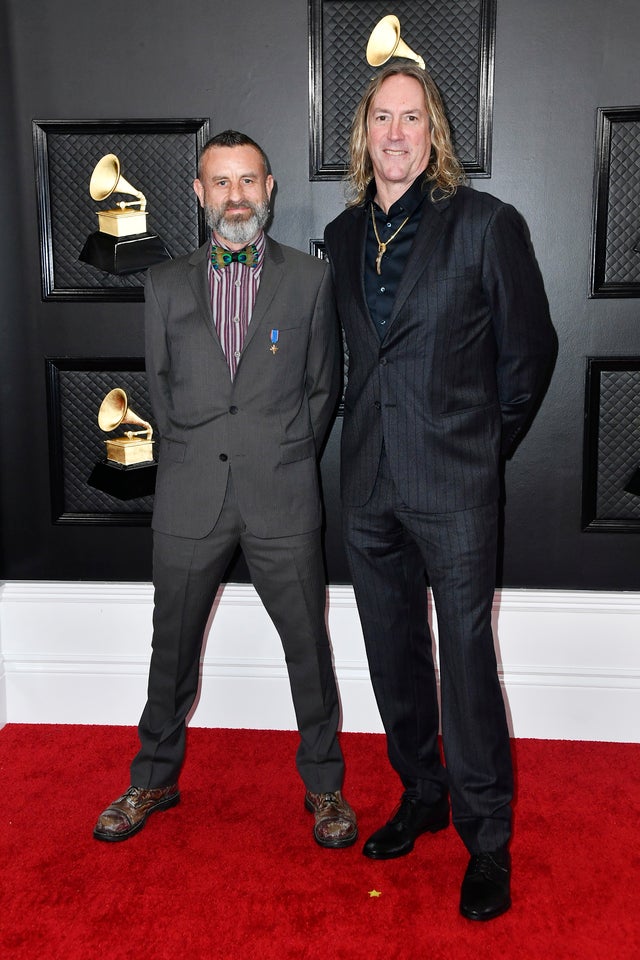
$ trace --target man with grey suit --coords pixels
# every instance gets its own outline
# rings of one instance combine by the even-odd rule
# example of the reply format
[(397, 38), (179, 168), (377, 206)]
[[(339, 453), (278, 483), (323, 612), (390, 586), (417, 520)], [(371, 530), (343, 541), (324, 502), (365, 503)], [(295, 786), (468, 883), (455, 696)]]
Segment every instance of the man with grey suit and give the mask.
[(151, 268), (145, 286), (146, 367), (152, 408), (160, 438), (153, 525), (154, 628), (147, 701), (139, 725), (140, 750), (130, 766), (131, 787), (102, 813), (93, 832), (98, 840), (121, 841), (140, 831), (150, 813), (168, 809), (179, 801), (178, 778), (185, 752), (186, 720), (198, 690), (200, 648), (220, 581), (237, 547), (241, 547), (254, 585), (282, 640), (300, 736), (296, 765), (306, 788), (303, 805), (314, 815), (314, 838), (322, 847), (342, 848), (357, 840), (356, 817), (341, 793), (345, 765), (337, 737), (339, 705), (325, 618), (325, 582), (321, 543), (321, 506), (317, 459), (339, 395), (341, 375), (340, 341), (330, 271), (320, 260), (279, 244), (264, 234), (274, 182), (263, 150), (245, 134), (225, 130), (203, 147), (194, 188), (211, 228), (211, 239), (193, 254)]
[[(542, 282), (522, 221), (514, 208), (485, 193), (470, 190), (454, 153), (440, 95), (427, 71), (396, 60), (374, 76), (355, 113), (350, 146), (351, 203), (324, 233), (349, 354), (341, 449), (341, 479), (346, 547), (374, 690), (387, 737), (389, 758), (403, 785), (402, 799), (390, 819), (366, 841), (363, 852), (373, 860), (408, 855), (419, 835), (444, 829), (451, 818), (470, 856), (458, 903), (461, 913), (470, 920), (489, 920), (510, 908), (512, 768), (509, 737), (492, 636), (491, 613), (495, 586), (501, 458), (513, 450), (534, 410), (549, 373), (556, 345)], [(430, 634), (425, 573), (431, 586), (438, 621), (444, 763), (438, 740), (440, 715)]]

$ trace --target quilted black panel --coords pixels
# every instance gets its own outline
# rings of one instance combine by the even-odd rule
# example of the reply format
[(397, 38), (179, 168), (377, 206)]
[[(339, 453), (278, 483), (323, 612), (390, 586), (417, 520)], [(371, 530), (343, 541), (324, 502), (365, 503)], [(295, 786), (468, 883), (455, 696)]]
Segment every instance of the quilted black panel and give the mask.
[(598, 109), (596, 144), (596, 169), (590, 297), (640, 297), (640, 106), (627, 107), (603, 108)]
[(640, 497), (626, 492), (624, 488), (631, 475), (640, 465), (640, 370), (602, 370), (600, 382), (600, 411), (598, 431), (597, 500), (597, 517), (604, 520), (621, 519), (633, 519), (640, 522)]
[(640, 227), (640, 116), (633, 121), (613, 124), (611, 130), (609, 190), (606, 241), (605, 274), (605, 283), (640, 283), (640, 251), (636, 249)]
[(587, 531), (630, 532), (640, 533), (640, 357), (607, 357), (587, 359), (585, 435), (582, 516), (582, 528)]
[(89, 194), (89, 184), (95, 165), (105, 154), (112, 153), (119, 158), (121, 175), (133, 186), (143, 192), (147, 200), (148, 232), (158, 234), (173, 257), (190, 252), (201, 243), (203, 225), (198, 203), (191, 187), (196, 172), (198, 152), (208, 133), (208, 120), (185, 121), (77, 121), (34, 121), (34, 145), (38, 182), (43, 284), (43, 298), (78, 299), (142, 299), (144, 272), (122, 276), (107, 273), (78, 259), (87, 237), (98, 229), (96, 210), (112, 208), (120, 200), (135, 199), (129, 195), (115, 193), (103, 201), (94, 201)]
[(127, 395), (129, 407), (143, 419), (153, 423), (142, 361), (137, 362), (138, 369), (117, 369), (117, 360), (96, 370), (94, 361), (87, 362), (85, 370), (81, 361), (49, 361), (48, 367), (52, 460), (52, 496), (55, 518), (64, 522), (113, 522), (121, 519), (146, 523), (152, 510), (153, 496), (148, 496), (122, 500), (89, 485), (88, 481), (96, 464), (105, 461), (105, 440), (123, 434), (124, 426), (106, 435), (97, 424), (98, 410), (106, 394), (115, 387), (122, 387)]

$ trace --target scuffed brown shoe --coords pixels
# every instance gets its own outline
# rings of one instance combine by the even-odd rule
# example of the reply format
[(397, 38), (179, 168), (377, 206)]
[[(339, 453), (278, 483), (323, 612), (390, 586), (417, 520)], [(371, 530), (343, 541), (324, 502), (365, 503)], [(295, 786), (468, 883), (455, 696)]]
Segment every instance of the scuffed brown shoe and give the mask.
[(340, 791), (316, 794), (307, 791), (305, 798), (305, 807), (315, 815), (314, 838), (319, 845), (329, 848), (342, 848), (352, 845), (358, 837), (358, 831), (355, 813), (342, 796)]
[(132, 786), (101, 813), (92, 835), (97, 839), (112, 842), (128, 839), (143, 827), (147, 818), (151, 813), (168, 809), (179, 803), (180, 797), (177, 783), (164, 788), (146, 789)]

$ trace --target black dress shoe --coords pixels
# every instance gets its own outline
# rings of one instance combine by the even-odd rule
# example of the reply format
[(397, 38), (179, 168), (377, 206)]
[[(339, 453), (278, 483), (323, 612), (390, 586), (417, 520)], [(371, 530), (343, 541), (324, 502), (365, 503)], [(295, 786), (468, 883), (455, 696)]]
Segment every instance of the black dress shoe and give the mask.
[(394, 816), (368, 839), (363, 848), (363, 854), (372, 859), (390, 859), (406, 855), (413, 849), (416, 838), (427, 832), (436, 832), (447, 827), (449, 823), (449, 807), (448, 798), (445, 794), (436, 804), (427, 804), (419, 800), (406, 797), (403, 798)]
[(464, 877), (461, 890), (460, 913), (469, 920), (489, 920), (506, 912), (511, 907), (510, 886), (511, 863), (509, 854), (505, 847), (499, 850), (472, 855)]

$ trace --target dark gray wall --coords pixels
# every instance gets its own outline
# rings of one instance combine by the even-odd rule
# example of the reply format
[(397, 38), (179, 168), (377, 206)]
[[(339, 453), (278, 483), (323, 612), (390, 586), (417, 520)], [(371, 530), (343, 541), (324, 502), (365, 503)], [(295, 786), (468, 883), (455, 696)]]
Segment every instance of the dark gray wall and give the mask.
[[(212, 133), (230, 126), (246, 131), (266, 147), (279, 186), (272, 235), (304, 251), (342, 207), (342, 185), (308, 180), (308, 36), (306, 0), (214, 4), (207, 0), (113, 0), (104, 6), (78, 0), (7, 0), (0, 4), (0, 80), (4, 94), (0, 102), (0, 195), (4, 229), (0, 233), (0, 398), (0, 493), (2, 510), (1, 573), (6, 578), (149, 580), (150, 576), (150, 533), (148, 527), (60, 526), (51, 522), (44, 357), (142, 356), (142, 303), (42, 302), (31, 130), (31, 119), (106, 119), (210, 117)], [(640, 356), (640, 313), (637, 299), (588, 300), (596, 112), (599, 107), (637, 104), (640, 33), (637, 0), (498, 0), (495, 73), (492, 177), (473, 184), (517, 205), (527, 220), (540, 263), (560, 341), (559, 359), (551, 386), (532, 429), (506, 471), (503, 583), (509, 586), (591, 589), (640, 589), (639, 536), (580, 531), (585, 357), (590, 356)], [(331, 580), (347, 580), (340, 540), (337, 486), (338, 421), (323, 459), (328, 519), (327, 544)], [(231, 573), (242, 578), (242, 564)]]

